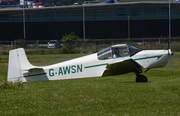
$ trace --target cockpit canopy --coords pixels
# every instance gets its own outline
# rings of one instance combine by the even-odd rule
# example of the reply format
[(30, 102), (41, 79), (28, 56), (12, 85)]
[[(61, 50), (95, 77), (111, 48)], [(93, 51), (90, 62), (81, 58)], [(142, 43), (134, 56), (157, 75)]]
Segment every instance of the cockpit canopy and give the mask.
[(131, 45), (125, 44), (117, 44), (119, 45), (114, 45), (110, 47), (105, 48), (101, 50), (97, 53), (99, 61), (100, 60), (110, 59), (112, 58), (125, 57), (130, 56), (130, 57), (134, 55), (140, 51), (141, 51), (141, 49)]

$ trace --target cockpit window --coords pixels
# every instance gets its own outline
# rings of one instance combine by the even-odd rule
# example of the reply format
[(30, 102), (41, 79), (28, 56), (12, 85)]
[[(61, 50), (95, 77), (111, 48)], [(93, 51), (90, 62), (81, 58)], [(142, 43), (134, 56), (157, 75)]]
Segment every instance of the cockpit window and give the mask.
[(128, 45), (130, 54), (130, 56), (132, 56), (139, 52), (139, 51), (143, 51), (141, 49), (134, 46)]
[(114, 58), (125, 57), (130, 56), (129, 50), (127, 45), (126, 44), (124, 45), (117, 45), (110, 47), (105, 48), (99, 51), (97, 54), (99, 60), (102, 60)]
[(124, 57), (129, 56), (129, 51), (127, 47), (128, 46), (119, 46), (115, 47), (112, 47), (113, 58)]
[(105, 48), (101, 50), (97, 53), (97, 56), (99, 60), (103, 60), (115, 58), (122, 57), (132, 56), (139, 52), (139, 51), (143, 51), (141, 49), (134, 46), (125, 44), (126, 45), (119, 44), (121, 45), (113, 45), (115, 46)]
[(97, 53), (98, 57), (99, 60), (103, 60), (111, 58), (112, 55), (110, 54), (112, 54), (111, 49), (111, 47), (106, 47), (108, 48), (105, 48), (101, 50)]

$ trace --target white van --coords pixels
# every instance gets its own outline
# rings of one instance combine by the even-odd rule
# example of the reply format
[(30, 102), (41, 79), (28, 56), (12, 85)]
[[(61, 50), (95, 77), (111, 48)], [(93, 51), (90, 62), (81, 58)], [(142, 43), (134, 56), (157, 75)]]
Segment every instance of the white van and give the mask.
[(58, 40), (50, 40), (48, 43), (47, 49), (48, 48), (59, 48), (60, 46), (60, 44)]

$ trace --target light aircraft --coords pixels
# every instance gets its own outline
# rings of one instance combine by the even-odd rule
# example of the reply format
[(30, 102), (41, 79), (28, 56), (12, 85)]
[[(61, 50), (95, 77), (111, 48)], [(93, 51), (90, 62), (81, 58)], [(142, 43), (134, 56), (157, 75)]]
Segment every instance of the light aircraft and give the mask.
[[(115, 75), (126, 74), (124, 73), (134, 72), (136, 75), (136, 82), (146, 82), (148, 81), (147, 77), (141, 74), (142, 73), (142, 69), (147, 69), (146, 71), (153, 68), (162, 67), (166, 65), (170, 56), (170, 59), (173, 54), (171, 50), (172, 49), (164, 50), (142, 50), (134, 46), (126, 44), (117, 44), (103, 49), (96, 53), (78, 58), (55, 64), (46, 66), (35, 66), (31, 64), (28, 60), (24, 50), (23, 48), (14, 49), (9, 51), (8, 75), (8, 81), (17, 81), (26, 82), (43, 81), (52, 80), (73, 79), (80, 78), (101, 77)], [(113, 57), (115, 52), (115, 48), (119, 53), (119, 57), (115, 58)]]

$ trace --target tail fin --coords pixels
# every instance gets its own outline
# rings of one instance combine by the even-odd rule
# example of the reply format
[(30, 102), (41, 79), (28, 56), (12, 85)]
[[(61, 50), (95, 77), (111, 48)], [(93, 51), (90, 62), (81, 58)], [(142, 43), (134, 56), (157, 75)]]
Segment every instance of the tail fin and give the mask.
[(22, 72), (23, 71), (28, 69), (34, 66), (32, 65), (31, 65), (27, 58), (27, 57), (23, 48), (17, 48), (19, 49), (10, 50), (9, 52), (9, 56), (8, 71), (8, 77), (7, 81), (22, 81), (22, 78), (20, 77), (23, 77)]

